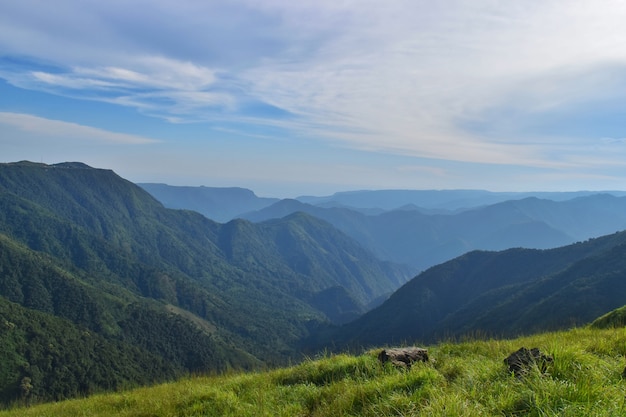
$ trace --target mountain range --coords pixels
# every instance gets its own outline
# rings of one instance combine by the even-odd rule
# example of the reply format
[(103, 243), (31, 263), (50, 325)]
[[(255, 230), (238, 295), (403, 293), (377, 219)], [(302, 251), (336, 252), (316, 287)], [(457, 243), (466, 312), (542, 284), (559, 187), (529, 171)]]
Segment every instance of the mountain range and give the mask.
[[(277, 201), (257, 198), (254, 204), (241, 204), (237, 210), (231, 205), (232, 199), (226, 198), (224, 203), (217, 202), (225, 190), (202, 187), (166, 187), (167, 193), (155, 185), (143, 184), (158, 199), (166, 197), (163, 204), (181, 206), (195, 195), (194, 204), (184, 208), (195, 209), (202, 205), (204, 214), (210, 217), (210, 212), (228, 204), (231, 213), (241, 211), (239, 217), (255, 222), (278, 219), (300, 211), (324, 220), (354, 239), (381, 259), (411, 266), (418, 272), (473, 250), (502, 250), (514, 247), (544, 249), (553, 248), (626, 229), (626, 197), (624, 192), (498, 193), (476, 190), (411, 191), (389, 190), (340, 193), (327, 197), (302, 197)], [(211, 200), (204, 198), (208, 195), (214, 196)], [(245, 195), (254, 196), (250, 190)]]
[[(0, 164), (0, 342), (0, 402), (11, 403), (27, 395), (33, 401), (55, 400), (178, 378), (184, 374), (219, 372), (231, 369), (257, 369), (288, 363), (323, 349), (342, 349), (400, 343), (421, 343), (467, 336), (503, 337), (582, 325), (626, 304), (626, 243), (624, 197), (610, 194), (577, 194), (559, 201), (530, 196), (471, 208), (452, 208), (452, 193), (425, 194), (448, 198), (446, 204), (434, 200), (424, 209), (409, 202), (393, 210), (385, 207), (347, 207), (358, 200), (263, 200), (242, 189), (221, 190), (233, 201), (240, 197), (260, 206), (243, 217), (220, 223), (188, 207), (167, 208), (143, 188), (106, 169), (96, 169), (78, 162), (49, 165), (23, 161)], [(477, 201), (475, 192), (468, 192), (463, 202)], [(620, 310), (604, 320), (618, 323)], [(348, 196), (367, 196), (368, 191)]]
[(283, 200), (261, 210), (243, 216), (252, 221), (262, 221), (272, 218), (278, 218), (298, 211), (307, 213), (327, 221), (362, 244), (382, 259), (411, 265), (420, 271), (473, 250), (501, 250), (514, 247), (544, 249), (553, 248), (626, 229), (626, 197), (619, 197), (609, 194), (595, 194), (563, 201), (555, 201), (529, 197), (519, 200), (512, 200), (450, 214), (425, 214), (418, 210), (403, 209), (389, 211), (375, 215), (368, 215), (346, 208), (323, 208), (293, 200)]
[[(323, 208), (346, 208), (366, 214), (380, 214), (387, 211), (413, 209), (428, 214), (450, 214), (512, 200), (519, 200), (531, 197), (547, 200), (562, 201), (598, 194), (600, 192), (588, 191), (562, 192), (494, 192), (483, 190), (363, 190), (357, 191), (340, 192), (327, 196), (301, 196), (294, 199), (300, 202)], [(138, 183), (168, 208), (184, 208), (197, 211), (214, 220), (224, 222), (240, 217), (245, 217), (248, 213), (260, 210), (278, 202), (278, 198), (259, 197), (251, 190), (237, 187), (177, 186), (154, 183)], [(606, 191), (602, 194), (610, 194), (618, 197), (626, 196), (626, 191)]]

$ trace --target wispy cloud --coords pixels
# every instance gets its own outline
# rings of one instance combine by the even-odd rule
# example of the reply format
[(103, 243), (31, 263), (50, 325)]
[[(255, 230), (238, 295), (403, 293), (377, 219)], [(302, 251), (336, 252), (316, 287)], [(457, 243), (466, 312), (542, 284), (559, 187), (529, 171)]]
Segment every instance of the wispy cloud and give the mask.
[[(1, 4), (0, 8), (0, 51), (6, 55), (20, 54), (57, 64), (57, 69), (0, 68), (0, 76), (21, 87), (133, 107), (144, 113), (178, 123), (205, 121), (222, 121), (275, 126), (298, 136), (334, 141), (353, 148), (444, 160), (561, 168), (598, 160), (616, 164), (626, 155), (618, 152), (606, 155), (596, 144), (601, 136), (623, 137), (620, 132), (604, 132), (591, 136), (579, 135), (571, 141), (572, 129), (567, 128), (582, 106), (614, 97), (626, 70), (626, 28), (623, 24), (626, 3), (617, 0), (589, 1), (530, 0), (522, 2), (446, 0), (441, 3), (423, 0), (357, 1), (265, 1), (243, 0), (224, 2), (145, 0), (123, 5), (85, 0), (78, 9), (74, 0), (59, 0), (52, 6), (35, 7), (32, 0)], [(281, 110), (282, 116), (255, 114), (247, 104), (253, 102)], [(545, 120), (559, 114), (548, 126)]]
[[(259, 96), (271, 98), (273, 104), (307, 116), (330, 135), (362, 148), (433, 158), (472, 162), (562, 167), (578, 164), (578, 157), (590, 152), (579, 139), (571, 149), (563, 145), (563, 138), (569, 135), (564, 123), (571, 122), (571, 118), (550, 131), (527, 132), (527, 126), (537, 114), (556, 109), (566, 111), (572, 100), (583, 103), (614, 94), (616, 85), (610, 77), (602, 79), (604, 70), (625, 62), (626, 56), (615, 46), (626, 41), (626, 33), (620, 22), (624, 9), (624, 3), (610, 2), (599, 8), (594, 4), (579, 1), (566, 8), (561, 2), (525, 2), (523, 7), (499, 2), (448, 2), (444, 5), (394, 2), (383, 7), (357, 7), (331, 42), (305, 62), (277, 60), (263, 67), (252, 68), (247, 75)], [(506, 109), (514, 100), (520, 118), (508, 120), (511, 124), (503, 136), (494, 136), (466, 129), (463, 122), (480, 119), (499, 106)], [(355, 134), (343, 130), (346, 126), (359, 127)], [(493, 119), (484, 121), (498, 126), (502, 121)]]
[(54, 137), (58, 138), (79, 140), (86, 143), (93, 142), (133, 145), (143, 145), (158, 142), (157, 140), (134, 135), (113, 132), (92, 127), (56, 120), (52, 120), (27, 114), (4, 112), (0, 112), (0, 124), (5, 124), (23, 131), (42, 135), (44, 137)]
[(103, 67), (98, 66), (62, 68), (51, 71), (36, 70), (30, 71), (0, 70), (0, 75), (16, 86), (29, 89), (46, 91), (63, 96), (91, 100), (101, 101), (135, 108), (145, 113), (173, 121), (190, 121), (205, 120), (211, 109), (229, 109), (235, 105), (234, 97), (219, 87), (215, 71), (189, 62), (182, 62), (162, 57), (147, 56), (134, 58), (131, 69), (111, 66)]

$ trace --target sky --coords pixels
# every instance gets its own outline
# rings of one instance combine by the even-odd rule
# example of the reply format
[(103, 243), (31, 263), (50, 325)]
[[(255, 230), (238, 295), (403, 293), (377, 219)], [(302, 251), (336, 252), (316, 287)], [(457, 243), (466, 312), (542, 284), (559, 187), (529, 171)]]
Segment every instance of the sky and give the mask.
[(626, 24), (626, 2), (610, 0), (438, 0), (110, 0), (0, 1), (0, 163), (27, 160), (50, 164), (72, 160), (108, 169), (133, 182), (155, 182), (177, 185), (251, 188), (259, 196), (292, 197), (361, 189), (481, 189), (500, 191), (626, 190)]

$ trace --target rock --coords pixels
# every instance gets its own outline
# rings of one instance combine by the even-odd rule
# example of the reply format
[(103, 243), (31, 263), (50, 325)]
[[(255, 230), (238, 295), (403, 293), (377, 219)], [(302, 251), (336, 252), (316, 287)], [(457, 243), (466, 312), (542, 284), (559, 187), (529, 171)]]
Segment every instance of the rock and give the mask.
[(413, 362), (427, 362), (429, 359), (427, 350), (422, 348), (414, 347), (408, 347), (406, 348), (398, 348), (384, 349), (379, 353), (378, 358), (382, 364), (383, 364), (389, 361), (394, 365), (405, 368), (410, 368)]
[(548, 364), (553, 362), (554, 360), (552, 356), (544, 354), (537, 348), (528, 349), (523, 347), (518, 350), (507, 357), (504, 361), (510, 371), (517, 376), (521, 376), (527, 373), (533, 366), (537, 366), (543, 374), (547, 369)]

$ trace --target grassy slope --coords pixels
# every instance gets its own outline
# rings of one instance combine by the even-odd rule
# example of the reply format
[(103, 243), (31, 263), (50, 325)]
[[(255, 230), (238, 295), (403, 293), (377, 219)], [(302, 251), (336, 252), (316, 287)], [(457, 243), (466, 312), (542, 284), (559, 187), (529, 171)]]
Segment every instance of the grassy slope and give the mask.
[[(293, 367), (261, 373), (237, 374), (214, 377), (196, 377), (173, 383), (130, 391), (0, 412), (0, 416), (146, 416), (375, 416), (611, 416), (626, 415), (624, 391), (626, 384), (622, 376), (626, 351), (626, 329), (584, 329), (549, 333), (511, 340), (472, 341), (457, 343), (444, 343), (429, 347), (431, 363), (414, 365), (410, 371), (381, 366), (376, 359), (377, 350), (359, 356), (339, 355), (308, 361)], [(537, 347), (554, 356), (555, 362), (544, 376), (535, 371), (524, 378), (517, 378), (508, 373), (502, 359), (522, 346)]]

